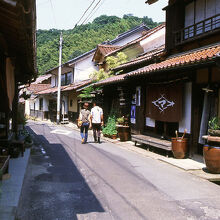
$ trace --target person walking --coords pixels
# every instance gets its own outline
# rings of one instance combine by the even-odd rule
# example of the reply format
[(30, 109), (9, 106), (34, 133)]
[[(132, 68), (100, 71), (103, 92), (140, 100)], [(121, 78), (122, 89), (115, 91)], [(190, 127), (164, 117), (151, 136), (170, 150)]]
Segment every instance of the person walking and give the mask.
[(98, 106), (96, 102), (93, 103), (93, 108), (91, 110), (91, 119), (93, 132), (94, 142), (102, 143), (100, 141), (101, 126), (103, 125), (103, 112), (102, 108)]
[(84, 103), (83, 108), (80, 112), (78, 120), (78, 125), (80, 128), (80, 133), (82, 140), (82, 144), (85, 144), (87, 142), (88, 136), (88, 130), (90, 126), (91, 128), (91, 114), (89, 110), (88, 109), (89, 105), (86, 101), (86, 103)]

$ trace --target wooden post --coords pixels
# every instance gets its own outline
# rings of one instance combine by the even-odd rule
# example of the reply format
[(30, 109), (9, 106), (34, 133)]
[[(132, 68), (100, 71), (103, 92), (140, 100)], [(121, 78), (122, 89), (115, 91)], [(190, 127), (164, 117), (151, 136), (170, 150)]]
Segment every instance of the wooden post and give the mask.
[(13, 101), (12, 110), (12, 123), (13, 131), (15, 134), (15, 138), (18, 139), (18, 128), (17, 123), (18, 107), (18, 87), (16, 79), (15, 81), (15, 93)]

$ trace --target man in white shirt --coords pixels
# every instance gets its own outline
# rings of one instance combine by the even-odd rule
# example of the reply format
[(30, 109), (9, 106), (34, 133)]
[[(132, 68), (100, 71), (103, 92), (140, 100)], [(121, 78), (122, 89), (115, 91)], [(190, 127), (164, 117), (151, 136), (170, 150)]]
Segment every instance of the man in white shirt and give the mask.
[(96, 105), (96, 102), (93, 103), (93, 108), (91, 110), (91, 118), (93, 133), (94, 141), (100, 143), (101, 143), (100, 140), (100, 135), (101, 127), (103, 124), (103, 112), (102, 108)]

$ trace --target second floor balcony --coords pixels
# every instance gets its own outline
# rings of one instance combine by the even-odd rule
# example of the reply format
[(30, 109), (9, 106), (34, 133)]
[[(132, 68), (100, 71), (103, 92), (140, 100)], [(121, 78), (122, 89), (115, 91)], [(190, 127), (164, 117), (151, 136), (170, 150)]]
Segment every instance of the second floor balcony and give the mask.
[(220, 14), (218, 14), (214, 16), (206, 19), (195, 24), (189, 26), (178, 31), (174, 33), (174, 39), (175, 45), (179, 45), (184, 43), (187, 42), (198, 39), (199, 38), (210, 34), (216, 32), (220, 30)]

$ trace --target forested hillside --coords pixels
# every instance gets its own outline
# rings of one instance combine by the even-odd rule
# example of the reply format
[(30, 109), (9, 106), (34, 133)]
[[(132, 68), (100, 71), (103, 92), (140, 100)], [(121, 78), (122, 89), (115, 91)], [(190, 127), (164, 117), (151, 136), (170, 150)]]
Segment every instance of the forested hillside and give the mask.
[[(94, 48), (99, 44), (107, 40), (112, 40), (118, 35), (144, 22), (150, 29), (158, 25), (158, 23), (152, 21), (152, 19), (147, 17), (140, 18), (133, 16), (129, 15), (125, 15), (121, 18), (114, 16), (109, 16), (103, 15), (93, 20), (94, 22), (83, 25), (78, 26), (70, 30), (63, 30), (63, 46), (62, 63), (63, 63), (77, 56)], [(49, 30), (37, 30), (37, 62), (38, 70), (39, 74), (43, 74), (46, 71), (58, 65), (59, 39), (60, 34), (61, 30), (53, 29)]]

